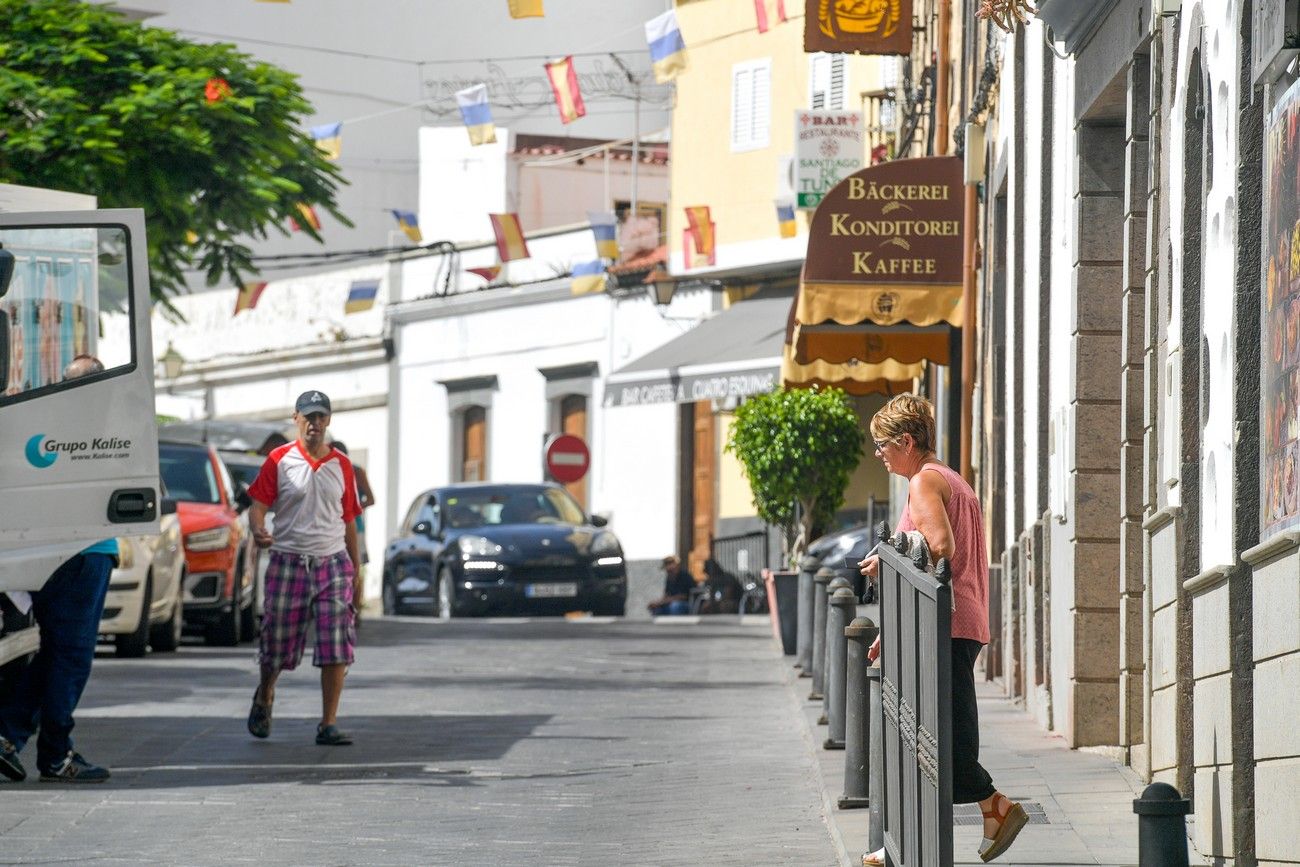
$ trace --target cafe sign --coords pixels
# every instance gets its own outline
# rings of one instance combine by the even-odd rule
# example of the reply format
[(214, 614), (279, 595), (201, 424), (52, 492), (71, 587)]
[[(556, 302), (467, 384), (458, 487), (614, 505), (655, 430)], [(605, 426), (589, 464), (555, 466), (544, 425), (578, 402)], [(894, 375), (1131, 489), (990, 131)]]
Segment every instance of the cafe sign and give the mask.
[(809, 53), (821, 52), (856, 53), (875, 55), (909, 55), (912, 47), (912, 0), (806, 0), (804, 50)]
[(850, 326), (868, 320), (885, 326), (905, 321), (921, 326), (945, 322), (960, 326), (964, 225), (963, 166), (958, 157), (930, 157), (892, 161), (860, 170), (844, 179), (826, 195), (812, 218), (796, 319), (805, 325), (833, 321)]

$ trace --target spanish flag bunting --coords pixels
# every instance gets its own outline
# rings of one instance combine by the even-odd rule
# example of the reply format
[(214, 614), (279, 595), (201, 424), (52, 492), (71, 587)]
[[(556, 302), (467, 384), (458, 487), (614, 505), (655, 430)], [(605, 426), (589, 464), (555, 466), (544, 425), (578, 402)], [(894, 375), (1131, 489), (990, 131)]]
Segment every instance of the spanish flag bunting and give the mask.
[(500, 274), (502, 266), (499, 264), (495, 266), (472, 268), (465, 269), (470, 273), (474, 274), (481, 277), (490, 283), (495, 280)]
[(244, 310), (251, 310), (255, 308), (263, 292), (268, 284), (264, 282), (245, 283), (239, 290), (233, 315), (237, 315)]
[(422, 234), (418, 225), (418, 220), (416, 216), (413, 212), (398, 210), (392, 210), (391, 212), (398, 223), (399, 227), (412, 242), (418, 244), (422, 242)]
[(310, 134), (324, 155), (326, 159), (333, 161), (338, 160), (341, 154), (341, 132), (342, 122), (311, 127)]
[(571, 290), (573, 295), (579, 295), (597, 293), (604, 290), (606, 278), (606, 269), (603, 261), (599, 259), (578, 264), (573, 267), (572, 272)]
[(517, 214), (511, 213), (503, 214), (489, 214), (495, 236), (500, 262), (504, 263), (520, 259), (526, 259), (530, 256)]
[[(296, 209), (305, 224), (310, 226), (314, 231), (320, 231), (321, 227), (321, 222), (313, 206), (301, 202), (296, 204)], [(290, 216), (289, 221), (291, 230), (296, 232), (302, 230), (301, 225), (296, 218)]]
[(358, 280), (351, 283), (345, 305), (345, 314), (349, 314), (366, 311), (373, 307), (375, 303), (380, 281), (376, 280)]
[(590, 225), (595, 239), (598, 256), (604, 259), (617, 260), (620, 252), (617, 237), (617, 222), (616, 215), (612, 212), (601, 212), (593, 211), (588, 213)]
[(494, 122), (493, 122), (486, 84), (481, 83), (455, 93), (455, 95), (463, 121), (466, 126), (471, 144), (475, 146), (496, 142)]
[(518, 19), (532, 17), (544, 17), (543, 0), (508, 0), (509, 11), (511, 18)]
[(546, 72), (558, 107), (562, 123), (567, 124), (585, 115), (586, 109), (581, 95), (572, 57), (568, 56), (545, 65)]
[[(759, 33), (765, 33), (769, 28), (769, 7), (773, 0), (754, 0), (758, 29)], [(774, 16), (777, 23), (783, 23), (788, 20), (784, 6), (784, 0), (775, 0)]]
[(714, 255), (715, 240), (714, 225), (711, 219), (709, 206), (694, 206), (685, 208), (689, 225), (689, 232), (694, 243), (695, 251), (702, 256), (710, 257)]
[(785, 238), (795, 237), (797, 233), (797, 228), (794, 203), (790, 200), (776, 200), (776, 207), (780, 231), (780, 237)]
[(225, 79), (218, 77), (214, 77), (207, 80), (205, 87), (205, 99), (210, 104), (218, 102), (233, 94), (231, 87)]
[(675, 11), (670, 10), (645, 23), (645, 28), (651, 59), (657, 83), (665, 83), (672, 80), (686, 68), (686, 47), (678, 27)]

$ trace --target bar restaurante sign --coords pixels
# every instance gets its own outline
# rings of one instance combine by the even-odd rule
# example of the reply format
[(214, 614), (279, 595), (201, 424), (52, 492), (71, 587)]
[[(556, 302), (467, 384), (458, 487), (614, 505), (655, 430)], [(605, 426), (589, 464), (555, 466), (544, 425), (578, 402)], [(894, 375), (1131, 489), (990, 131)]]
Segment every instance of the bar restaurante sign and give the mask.
[(884, 325), (906, 320), (920, 325), (953, 319), (962, 283), (964, 199), (962, 159), (955, 157), (929, 157), (888, 162), (852, 173), (827, 193), (812, 218), (797, 315), (798, 322), (812, 324), (829, 321), (852, 325), (868, 319)]
[(821, 52), (856, 53), (872, 55), (907, 55), (912, 51), (912, 0), (806, 0), (804, 50), (809, 53)]

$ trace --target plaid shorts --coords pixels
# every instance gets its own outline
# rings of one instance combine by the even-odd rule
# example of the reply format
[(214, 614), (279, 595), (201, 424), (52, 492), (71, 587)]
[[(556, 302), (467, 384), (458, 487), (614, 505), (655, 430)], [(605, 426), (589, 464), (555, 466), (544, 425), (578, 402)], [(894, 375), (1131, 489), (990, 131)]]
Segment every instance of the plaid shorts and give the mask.
[(302, 659), (309, 624), (314, 621), (316, 641), (312, 665), (350, 664), (354, 661), (355, 621), (352, 608), (354, 568), (349, 557), (344, 551), (324, 558), (272, 550), (270, 554), (266, 577), (264, 614), (260, 637), (260, 666), (278, 671), (295, 669)]

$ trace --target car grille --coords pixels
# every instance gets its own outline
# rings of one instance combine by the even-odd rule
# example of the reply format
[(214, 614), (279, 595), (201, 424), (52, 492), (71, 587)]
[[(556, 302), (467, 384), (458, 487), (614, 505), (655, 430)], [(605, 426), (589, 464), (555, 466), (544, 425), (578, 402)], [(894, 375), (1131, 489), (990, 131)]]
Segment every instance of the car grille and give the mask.
[(585, 566), (571, 566), (567, 567), (516, 567), (511, 570), (510, 577), (518, 583), (542, 583), (582, 581), (590, 577), (590, 569)]
[(187, 576), (185, 584), (185, 601), (201, 602), (206, 601), (217, 601), (220, 596), (220, 580), (223, 576), (219, 573), (203, 573), (196, 575)]

